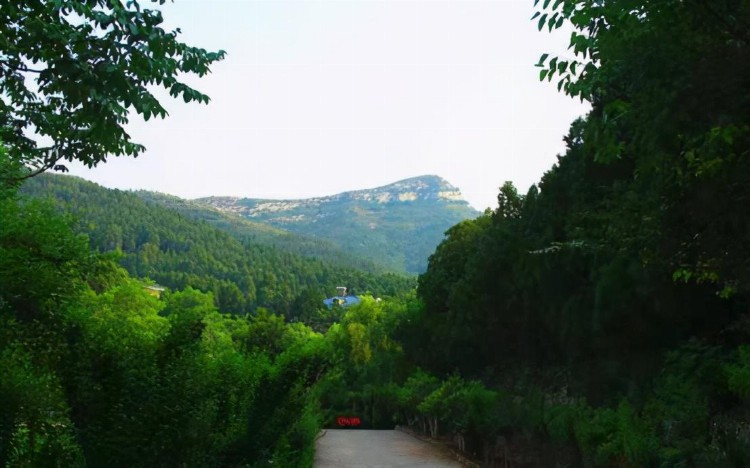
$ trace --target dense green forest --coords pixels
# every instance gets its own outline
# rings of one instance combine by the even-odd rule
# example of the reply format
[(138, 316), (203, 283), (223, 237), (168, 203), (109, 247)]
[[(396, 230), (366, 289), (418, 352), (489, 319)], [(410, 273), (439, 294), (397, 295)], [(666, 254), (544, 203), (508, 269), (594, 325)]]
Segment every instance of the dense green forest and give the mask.
[[(53, 203), (18, 194), (17, 185), (52, 159), (31, 157), (33, 144), (5, 127), (0, 152), (0, 415), (0, 463), (11, 466), (310, 466), (315, 435), (342, 414), (360, 417), (364, 427), (385, 428), (399, 424), (445, 441), (486, 466), (629, 466), (750, 466), (750, 251), (750, 170), (750, 93), (750, 2), (543, 0), (535, 17), (540, 29), (572, 25), (571, 47), (576, 59), (541, 56), (540, 78), (558, 82), (560, 90), (591, 103), (590, 113), (570, 126), (565, 154), (525, 195), (508, 182), (500, 190), (496, 209), (450, 228), (413, 292), (404, 292), (401, 279), (340, 270), (364, 282), (359, 287), (393, 295), (381, 301), (364, 294), (360, 306), (312, 312), (326, 326), (311, 328), (302, 315), (304, 292), (327, 286), (338, 268), (242, 240), (125, 192), (109, 191), (71, 179), (32, 177), (27, 186), (54, 184), (60, 200), (88, 191), (102, 194), (83, 202), (73, 217)], [(172, 284), (160, 298), (149, 294), (145, 277)], [(141, 27), (158, 28), (148, 13), (121, 13)], [(244, 305), (221, 299), (221, 285), (235, 285)], [(4, 32), (20, 46), (33, 41), (12, 28)], [(275, 296), (262, 290), (286, 291), (278, 302), (258, 298)], [(64, 146), (81, 137), (73, 132), (55, 143)], [(2, 107), (3, 121), (24, 116)], [(103, 145), (130, 144), (127, 135), (124, 140), (104, 138)], [(89, 8), (75, 11), (82, 18), (98, 17)], [(240, 281), (253, 278), (254, 297)]]
[(73, 215), (75, 231), (88, 237), (91, 247), (102, 253), (114, 253), (121, 265), (134, 277), (149, 278), (164, 286), (174, 289), (183, 289), (188, 286), (213, 294), (217, 306), (226, 313), (245, 314), (264, 307), (295, 320), (302, 314), (311, 314), (320, 306), (323, 298), (335, 294), (335, 286), (346, 285), (353, 291), (381, 296), (392, 296), (412, 288), (414, 284), (409, 278), (387, 273), (372, 273), (351, 267), (346, 256), (338, 263), (333, 252), (324, 262), (286, 251), (267, 242), (260, 243), (232, 223), (217, 230), (206, 222), (198, 222), (181, 213), (144, 200), (132, 192), (109, 190), (78, 178), (45, 174), (28, 180), (21, 193), (38, 198), (52, 198), (61, 211)]
[(249, 220), (237, 214), (222, 212), (198, 201), (183, 199), (175, 196), (149, 191), (140, 190), (132, 192), (150, 204), (159, 205), (177, 211), (186, 217), (199, 221), (203, 221), (224, 231), (244, 242), (248, 243), (274, 246), (280, 250), (342, 266), (377, 273), (385, 269), (376, 262), (357, 256), (331, 241), (324, 239), (297, 234), (259, 222)]
[(273, 463), (283, 466), (310, 464), (311, 442), (320, 425), (309, 388), (330, 365), (328, 345), (324, 338), (301, 323), (286, 325), (284, 319), (262, 309), (250, 318), (218, 313), (212, 295), (189, 288), (157, 298), (108, 257), (91, 254), (85, 237), (74, 234), (68, 222), (47, 205), (33, 201), (21, 201), (5, 194), (0, 205), (3, 222), (0, 228), (0, 401), (0, 459), (5, 466), (237, 466)]

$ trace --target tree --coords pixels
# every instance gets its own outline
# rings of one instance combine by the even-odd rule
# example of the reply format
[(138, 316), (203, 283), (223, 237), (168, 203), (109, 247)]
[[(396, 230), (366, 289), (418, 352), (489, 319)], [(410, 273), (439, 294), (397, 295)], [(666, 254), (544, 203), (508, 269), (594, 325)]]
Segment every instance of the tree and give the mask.
[[(165, 117), (168, 113), (152, 92), (155, 87), (163, 87), (174, 97), (181, 96), (185, 102), (195, 101), (207, 103), (210, 98), (177, 79), (182, 74), (207, 75), (211, 64), (224, 58), (225, 51), (211, 52), (184, 44), (176, 39), (181, 30), (165, 31), (161, 26), (163, 19), (161, 10), (142, 8), (138, 1), (90, 0), (19, 0), (0, 4), (0, 138), (7, 146), (11, 160), (23, 163), (29, 170), (20, 178), (27, 178), (50, 169), (66, 170), (58, 162), (77, 160), (90, 167), (105, 161), (108, 155), (126, 155), (135, 157), (146, 149), (133, 141), (125, 129), (132, 109), (146, 120), (153, 116)], [(167, 0), (151, 0), (162, 6)]]
[[(750, 233), (750, 218), (745, 207), (750, 185), (750, 175), (746, 169), (750, 154), (750, 100), (750, 49), (750, 0), (691, 1), (669, 0), (650, 2), (639, 0), (544, 0), (535, 16), (540, 28), (556, 29), (568, 22), (574, 27), (570, 42), (573, 57), (543, 55), (538, 63), (541, 79), (558, 79), (558, 88), (592, 103), (592, 111), (583, 126), (582, 147), (586, 157), (622, 170), (618, 206), (628, 205), (636, 217), (619, 216), (618, 236), (643, 253), (644, 261), (668, 263), (676, 280), (716, 284), (723, 296), (750, 289), (750, 279), (745, 261), (750, 252), (745, 241)], [(661, 234), (666, 241), (650, 242)]]

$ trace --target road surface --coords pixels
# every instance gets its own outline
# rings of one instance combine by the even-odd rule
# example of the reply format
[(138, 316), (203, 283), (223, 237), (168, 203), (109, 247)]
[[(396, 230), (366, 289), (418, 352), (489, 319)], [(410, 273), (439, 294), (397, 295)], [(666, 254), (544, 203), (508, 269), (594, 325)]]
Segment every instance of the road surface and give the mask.
[(460, 463), (452, 459), (450, 452), (440, 445), (422, 441), (400, 431), (390, 430), (341, 430), (329, 429), (317, 440), (314, 468), (371, 468), (402, 467), (427, 467), (436, 468), (461, 467)]

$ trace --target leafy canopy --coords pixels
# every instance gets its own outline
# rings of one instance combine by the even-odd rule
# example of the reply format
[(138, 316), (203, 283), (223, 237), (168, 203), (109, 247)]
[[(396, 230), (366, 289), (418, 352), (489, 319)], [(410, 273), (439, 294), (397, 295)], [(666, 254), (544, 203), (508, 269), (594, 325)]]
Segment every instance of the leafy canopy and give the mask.
[[(132, 140), (125, 128), (132, 110), (147, 120), (153, 116), (165, 117), (168, 113), (153, 94), (154, 87), (163, 87), (174, 97), (182, 97), (185, 102), (195, 101), (207, 103), (210, 98), (177, 79), (182, 74), (206, 75), (212, 63), (224, 58), (225, 51), (211, 52), (184, 44), (176, 39), (181, 30), (166, 31), (162, 28), (163, 18), (160, 10), (144, 8), (135, 0), (124, 2), (113, 0), (18, 0), (0, 3), (0, 139), (8, 146), (10, 158), (29, 167), (28, 177), (52, 168), (63, 169), (57, 162), (77, 160), (91, 167), (106, 160), (107, 154), (136, 156), (146, 149)], [(162, 6), (167, 0), (152, 0)]]

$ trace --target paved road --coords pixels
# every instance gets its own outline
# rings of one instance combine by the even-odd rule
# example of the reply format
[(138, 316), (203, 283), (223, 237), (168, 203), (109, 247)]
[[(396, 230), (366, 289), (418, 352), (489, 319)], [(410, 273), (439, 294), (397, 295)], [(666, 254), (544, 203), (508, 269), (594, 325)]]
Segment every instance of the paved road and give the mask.
[(319, 438), (316, 444), (315, 468), (371, 468), (402, 467), (428, 467), (435, 468), (462, 467), (459, 463), (451, 458), (450, 453), (442, 446), (421, 441), (403, 432), (391, 430), (330, 430), (325, 430), (325, 435)]

